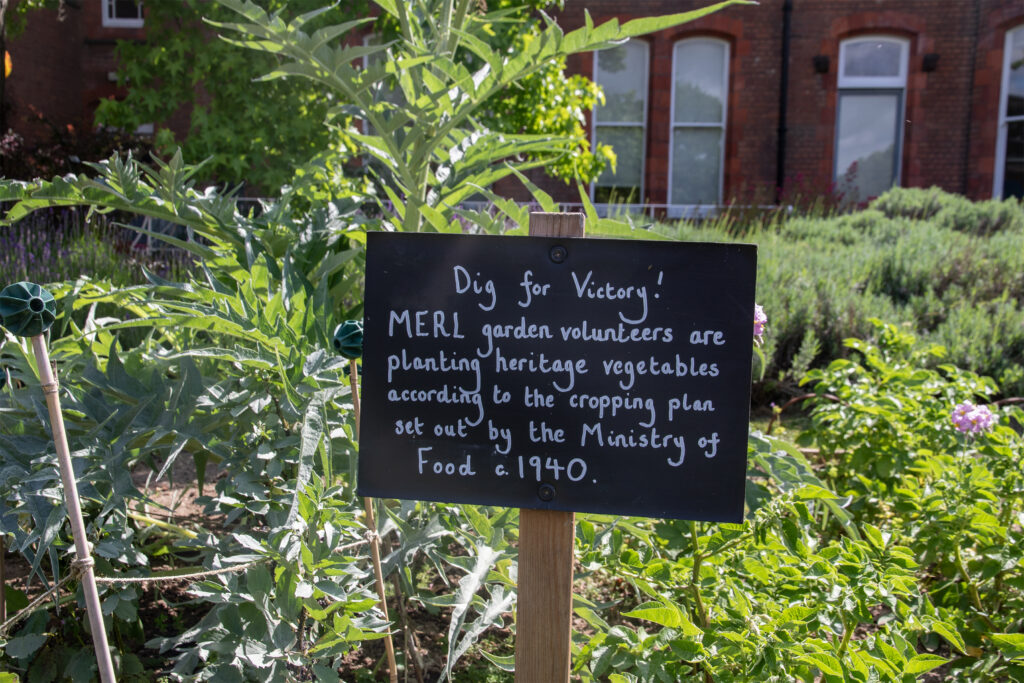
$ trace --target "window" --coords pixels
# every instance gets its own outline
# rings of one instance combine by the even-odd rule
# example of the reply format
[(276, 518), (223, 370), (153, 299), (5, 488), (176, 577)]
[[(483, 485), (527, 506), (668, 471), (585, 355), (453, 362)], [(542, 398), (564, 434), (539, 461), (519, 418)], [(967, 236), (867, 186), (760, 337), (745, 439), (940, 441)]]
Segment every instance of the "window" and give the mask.
[(143, 26), (143, 6), (141, 0), (102, 0), (102, 23), (103, 27), (126, 28), (138, 28)]
[(645, 159), (649, 48), (644, 41), (631, 40), (621, 45), (595, 53), (595, 80), (605, 91), (605, 105), (595, 109), (593, 118), (595, 143), (612, 145), (617, 158), (616, 170), (606, 169), (594, 183), (593, 198), (596, 203), (613, 201), (639, 203), (644, 201), (644, 185), (643, 180)]
[(1005, 49), (999, 115), (994, 196), (1003, 198), (1012, 197), (1024, 198), (1024, 25), (1007, 33)]
[(909, 41), (892, 37), (866, 36), (847, 40), (840, 44), (834, 178), (840, 191), (844, 192), (848, 201), (859, 202), (877, 196), (899, 181), (899, 171), (901, 159), (902, 127), (909, 48)]
[(676, 42), (673, 55), (673, 86), (671, 110), (670, 185), (669, 203), (673, 205), (716, 205), (721, 203), (724, 166), (723, 162), (728, 91), (729, 44), (724, 41), (706, 38), (696, 38)]

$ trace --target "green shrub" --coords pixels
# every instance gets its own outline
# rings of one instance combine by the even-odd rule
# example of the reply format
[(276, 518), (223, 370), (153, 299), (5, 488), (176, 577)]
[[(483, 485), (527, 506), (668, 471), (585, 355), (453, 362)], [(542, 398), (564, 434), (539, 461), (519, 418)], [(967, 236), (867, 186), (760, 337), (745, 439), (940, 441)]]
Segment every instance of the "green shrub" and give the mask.
[(1018, 301), (1004, 298), (978, 304), (964, 302), (949, 309), (946, 318), (927, 339), (943, 346), (949, 351), (948, 358), (961, 367), (984, 368), (984, 374), (993, 377), (1007, 394), (1024, 395), (1024, 366), (1021, 361), (1024, 356), (1024, 314)]
[(1024, 211), (1018, 201), (1013, 199), (973, 202), (961, 196), (947, 193), (936, 187), (926, 189), (916, 188), (893, 188), (870, 203), (870, 208), (878, 210), (890, 218), (902, 217), (917, 220), (932, 220), (941, 227), (969, 233), (985, 235), (1006, 230), (1020, 230), (1024, 225)]
[(894, 187), (869, 203), (870, 207), (881, 212), (890, 218), (901, 217), (924, 220), (930, 219), (943, 208), (944, 199), (947, 195), (940, 188), (932, 187), (927, 189)]
[(946, 345), (950, 361), (999, 380), (1004, 394), (1024, 394), (1024, 352), (1020, 340), (1024, 332), (1024, 213), (1015, 201), (974, 202), (936, 189), (894, 188), (860, 211), (823, 217), (800, 216), (756, 221), (746, 228), (721, 218), (698, 224), (686, 222), (673, 226), (657, 226), (657, 230), (678, 239), (698, 241), (727, 241), (737, 239), (758, 243), (758, 298), (769, 318), (769, 332), (762, 350), (769, 363), (762, 383), (755, 390), (756, 401), (774, 400), (776, 394), (797, 392), (796, 381), (808, 367), (820, 367), (849, 353), (842, 340), (851, 337), (865, 338), (872, 332), (871, 317), (906, 325), (924, 341)]
[(934, 218), (938, 225), (954, 230), (981, 235), (987, 235), (998, 232), (1013, 230), (1019, 231), (1024, 225), (1024, 210), (1015, 199), (997, 200), (989, 200), (982, 202), (971, 202), (959, 197), (960, 201), (949, 202)]

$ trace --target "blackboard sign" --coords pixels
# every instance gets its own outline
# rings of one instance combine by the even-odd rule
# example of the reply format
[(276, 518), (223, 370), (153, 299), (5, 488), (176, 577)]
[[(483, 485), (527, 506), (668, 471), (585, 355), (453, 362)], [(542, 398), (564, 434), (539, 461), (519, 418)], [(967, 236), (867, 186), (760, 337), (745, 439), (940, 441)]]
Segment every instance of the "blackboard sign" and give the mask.
[(593, 239), (370, 233), (367, 244), (363, 384), (358, 492), (368, 496), (713, 521), (741, 521), (743, 510), (751, 374), (756, 247), (750, 245)]

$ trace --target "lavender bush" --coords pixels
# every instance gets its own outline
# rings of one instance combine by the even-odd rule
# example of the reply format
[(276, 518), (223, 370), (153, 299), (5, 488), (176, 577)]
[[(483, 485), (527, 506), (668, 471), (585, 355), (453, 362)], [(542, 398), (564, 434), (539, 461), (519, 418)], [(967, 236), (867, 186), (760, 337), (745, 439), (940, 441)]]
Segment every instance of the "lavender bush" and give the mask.
[(77, 208), (52, 208), (39, 211), (12, 225), (0, 227), (0, 283), (25, 280), (43, 283), (50, 283), (75, 280), (84, 275), (94, 280), (108, 280), (117, 287), (144, 282), (142, 266), (167, 279), (184, 278), (192, 261), (183, 251), (167, 248), (154, 251), (138, 239), (139, 233), (117, 223), (117, 217), (89, 213)]

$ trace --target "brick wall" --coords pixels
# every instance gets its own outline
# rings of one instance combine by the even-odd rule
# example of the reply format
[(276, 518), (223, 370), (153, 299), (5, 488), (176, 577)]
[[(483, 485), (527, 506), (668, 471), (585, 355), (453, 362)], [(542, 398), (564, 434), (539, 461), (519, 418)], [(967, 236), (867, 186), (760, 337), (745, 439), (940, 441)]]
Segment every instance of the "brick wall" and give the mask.
[(12, 71), (5, 84), (8, 126), (30, 139), (48, 136), (48, 130), (35, 119), (34, 110), (57, 124), (77, 123), (80, 117), (81, 102), (76, 95), (74, 84), (80, 82), (82, 77), (80, 56), (81, 26), (73, 16), (62, 22), (58, 21), (57, 11), (43, 10), (29, 14), (25, 30), (20, 36), (8, 41), (7, 49), (12, 58)]
[[(1003, 52), (1006, 31), (1024, 23), (1024, 4), (1018, 0), (916, 0), (911, 4), (880, 0), (793, 0), (787, 106), (784, 184), (815, 192), (828, 191), (834, 175), (839, 45), (844, 39), (865, 34), (884, 34), (908, 39), (910, 52), (905, 97), (900, 183), (905, 186), (937, 186), (977, 198), (991, 197)], [(652, 45), (646, 176), (649, 202), (666, 202), (672, 43), (682, 37), (712, 35), (728, 40), (732, 45), (724, 189), (725, 199), (746, 202), (770, 195), (776, 181), (783, 0), (762, 0), (757, 7), (732, 7), (676, 30), (658, 33), (646, 38)], [(694, 9), (702, 3), (642, 0), (631, 3), (624, 12), (622, 3), (612, 0), (570, 1), (558, 20), (567, 31), (582, 24), (585, 6), (596, 22), (616, 17), (620, 20)], [(570, 62), (570, 69), (590, 76), (589, 59)], [(828, 72), (819, 74), (814, 67), (815, 55), (828, 58)], [(923, 60), (928, 53), (939, 56), (934, 69), (926, 72)], [(563, 191), (555, 196), (571, 201), (572, 195)]]
[[(791, 69), (790, 144), (786, 158), (791, 173), (805, 173), (829, 178), (833, 177), (839, 45), (843, 39), (864, 34), (884, 34), (910, 39), (904, 118), (901, 184), (905, 186), (939, 186), (952, 192), (963, 192), (971, 72), (970, 63), (973, 41), (974, 6), (959, 0), (920, 0), (891, 9), (893, 3), (816, 0), (812, 1), (795, 2)], [(814, 73), (812, 62), (814, 54), (829, 57), (830, 68), (827, 74)], [(937, 68), (929, 73), (922, 68), (925, 53), (939, 54)]]
[(1000, 98), (1004, 64), (1004, 50), (1007, 32), (1024, 25), (1024, 2), (1004, 2), (1000, 0), (981, 0), (977, 45), (974, 67), (973, 96), (970, 100), (971, 116), (969, 127), (969, 163), (966, 176), (966, 192), (970, 197), (992, 197), (995, 168)]
[(110, 76), (117, 70), (115, 47), (117, 40), (143, 40), (145, 35), (144, 29), (112, 28), (102, 26), (102, 0), (82, 0), (79, 8), (67, 7), (63, 22), (55, 10), (39, 10), (28, 13), (25, 31), (9, 41), (8, 48), (15, 66), (7, 83), (7, 99), (9, 104), (8, 125), (30, 140), (45, 139), (49, 133), (46, 127), (37, 121), (32, 111), (38, 112), (56, 126), (72, 125), (89, 129), (93, 124), (93, 115), (100, 99), (117, 96), (120, 92)]

